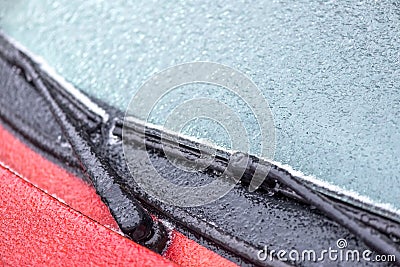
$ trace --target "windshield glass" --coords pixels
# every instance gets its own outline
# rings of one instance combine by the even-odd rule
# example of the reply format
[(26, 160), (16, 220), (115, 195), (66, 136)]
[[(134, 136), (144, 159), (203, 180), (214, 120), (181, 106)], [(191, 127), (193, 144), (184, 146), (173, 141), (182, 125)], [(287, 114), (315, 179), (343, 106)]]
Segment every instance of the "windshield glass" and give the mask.
[[(43, 57), (56, 71), (81, 90), (124, 111), (135, 91), (154, 73), (177, 64), (192, 61), (211, 61), (221, 63), (243, 72), (253, 80), (268, 101), (274, 118), (276, 133), (275, 161), (289, 165), (294, 169), (373, 201), (378, 205), (398, 212), (400, 208), (400, 80), (400, 5), (387, 1), (272, 1), (256, 3), (243, 3), (228, 1), (203, 1), (177, 4), (172, 1), (136, 1), (132, 3), (125, 1), (101, 1), (89, 0), (82, 2), (67, 0), (52, 1), (20, 0), (10, 2), (5, 0), (1, 2), (1, 29), (34, 53)], [(227, 105), (233, 106), (254, 136), (249, 152), (259, 154), (257, 129), (253, 117), (248, 115), (247, 108), (223, 90), (212, 86), (190, 85), (178, 89), (164, 98), (153, 113), (151, 121), (160, 125), (165, 119), (165, 114), (181, 101), (205, 95), (226, 100)], [(227, 140), (228, 136), (219, 124), (200, 118), (189, 123), (182, 129), (183, 133), (211, 141), (223, 147), (235, 149)]]

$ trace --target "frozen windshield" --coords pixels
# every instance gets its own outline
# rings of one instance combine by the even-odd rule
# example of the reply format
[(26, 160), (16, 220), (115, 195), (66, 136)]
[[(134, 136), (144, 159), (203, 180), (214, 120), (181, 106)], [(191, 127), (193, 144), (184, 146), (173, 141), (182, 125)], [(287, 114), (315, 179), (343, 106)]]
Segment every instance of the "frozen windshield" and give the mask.
[[(119, 1), (23, 0), (9, 1), (1, 0), (1, 29), (36, 54), (41, 56), (63, 76), (79, 89), (124, 111), (136, 89), (154, 73), (179, 63), (194, 61), (212, 61), (227, 65), (248, 75), (262, 91), (272, 110), (276, 129), (276, 145), (275, 160), (318, 179), (372, 200), (376, 204), (395, 210), (400, 208), (400, 5), (393, 1), (270, 1), (254, 3), (226, 1), (202, 1), (178, 4), (173, 1)], [(164, 98), (157, 107), (150, 121), (162, 124), (167, 112), (184, 100), (195, 97), (207, 96), (226, 100), (227, 105), (234, 106), (254, 136), (250, 149), (251, 153), (258, 154), (257, 133), (252, 116), (247, 116), (246, 107), (232, 97), (221, 88), (199, 85), (192, 85), (179, 88)], [(183, 133), (212, 141), (223, 147), (231, 148), (226, 132), (217, 123), (200, 118), (189, 123), (182, 129)]]

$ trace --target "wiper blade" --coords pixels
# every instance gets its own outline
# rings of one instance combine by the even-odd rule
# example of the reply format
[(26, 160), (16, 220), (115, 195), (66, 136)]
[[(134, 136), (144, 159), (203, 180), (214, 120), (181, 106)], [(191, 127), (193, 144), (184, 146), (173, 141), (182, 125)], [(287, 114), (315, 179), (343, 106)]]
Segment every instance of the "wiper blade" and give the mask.
[[(266, 178), (263, 184), (263, 189), (280, 192), (293, 197), (315, 207), (322, 212), (328, 217), (337, 222), (348, 229), (366, 243), (366, 244), (377, 252), (388, 255), (395, 255), (396, 260), (400, 265), (400, 250), (398, 245), (386, 235), (396, 238), (400, 238), (400, 226), (395, 223), (377, 216), (364, 210), (358, 209), (349, 204), (327, 196), (311, 187), (305, 184), (305, 181), (291, 174), (286, 170), (264, 160), (251, 156), (247, 164), (245, 173), (250, 174), (245, 178), (241, 177), (241, 181), (249, 184), (256, 170), (258, 175)], [(169, 134), (159, 129), (149, 126), (130, 124), (131, 130), (130, 138), (139, 144), (143, 143), (143, 138), (146, 139), (146, 148), (162, 151), (167, 146), (170, 154), (175, 150), (177, 154), (187, 154), (191, 156), (207, 153), (207, 151), (198, 151), (199, 144), (189, 144), (194, 141), (186, 140), (179, 140), (182, 142), (176, 142), (177, 138), (168, 139)], [(231, 157), (235, 157), (238, 152), (231, 154), (228, 152), (220, 151), (216, 156), (214, 162), (210, 164), (208, 168), (212, 171), (224, 171)], [(141, 127), (146, 127), (146, 131), (135, 129)], [(282, 190), (282, 185), (291, 190)], [(119, 135), (121, 131), (116, 131)], [(143, 136), (143, 132), (147, 133)]]
[(153, 221), (150, 215), (132, 195), (126, 192), (118, 182), (118, 176), (113, 169), (112, 170), (92, 145), (84, 131), (79, 131), (77, 127), (54, 97), (29, 59), (19, 51), (15, 50), (7, 50), (2, 53), (8, 60), (22, 69), (28, 81), (32, 83), (48, 104), (52, 113), (72, 147), (74, 153), (78, 159), (85, 173), (92, 183), (97, 193), (108, 207), (110, 211), (123, 233), (136, 242), (145, 246), (159, 253), (163, 251), (166, 246), (168, 240), (168, 236), (165, 228), (160, 221)]

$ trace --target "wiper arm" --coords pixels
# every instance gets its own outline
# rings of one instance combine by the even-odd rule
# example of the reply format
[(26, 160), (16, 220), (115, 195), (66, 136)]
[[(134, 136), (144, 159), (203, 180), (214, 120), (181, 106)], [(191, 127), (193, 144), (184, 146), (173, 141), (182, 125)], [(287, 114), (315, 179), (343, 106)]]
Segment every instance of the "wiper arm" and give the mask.
[(52, 113), (68, 140), (85, 173), (92, 183), (95, 188), (97, 193), (108, 207), (110, 211), (123, 233), (136, 242), (141, 244), (159, 253), (163, 251), (166, 246), (168, 240), (168, 236), (165, 227), (158, 221), (153, 221), (150, 215), (132, 195), (126, 192), (118, 182), (118, 176), (114, 171), (97, 152), (89, 140), (84, 131), (79, 131), (67, 114), (51, 93), (29, 59), (19, 51), (12, 50), (1, 53), (8, 59), (22, 69), (28, 81), (32, 83), (44, 99), (49, 106)]

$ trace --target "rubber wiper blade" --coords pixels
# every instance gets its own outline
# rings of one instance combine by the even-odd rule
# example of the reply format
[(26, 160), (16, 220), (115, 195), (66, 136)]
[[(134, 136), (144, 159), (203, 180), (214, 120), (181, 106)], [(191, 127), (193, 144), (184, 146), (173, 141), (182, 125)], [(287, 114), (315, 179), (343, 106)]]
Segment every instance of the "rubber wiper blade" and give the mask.
[(141, 244), (159, 253), (163, 251), (166, 246), (168, 240), (168, 236), (165, 227), (158, 221), (154, 221), (150, 215), (132, 195), (126, 192), (118, 182), (118, 176), (115, 172), (100, 155), (92, 145), (85, 131), (79, 131), (79, 129), (69, 117), (69, 115), (55, 98), (50, 91), (30, 60), (18, 50), (8, 50), (8, 53), (2, 53), (9, 61), (20, 67), (29, 82), (33, 84), (49, 106), (52, 113), (68, 140), (85, 173), (95, 188), (97, 193), (108, 207), (110, 211), (123, 233), (136, 242)]

